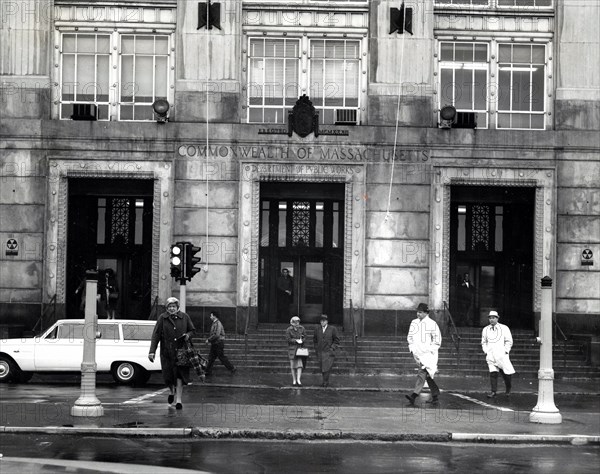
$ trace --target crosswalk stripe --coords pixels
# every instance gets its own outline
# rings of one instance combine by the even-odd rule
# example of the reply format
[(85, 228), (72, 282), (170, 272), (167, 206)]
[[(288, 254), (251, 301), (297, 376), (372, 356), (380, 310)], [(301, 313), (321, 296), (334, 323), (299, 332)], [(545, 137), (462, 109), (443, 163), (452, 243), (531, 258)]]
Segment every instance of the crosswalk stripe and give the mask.
[(489, 404), (477, 399), (470, 397), (466, 395), (455, 393), (450, 393), (450, 395), (467, 400), (485, 407), (495, 409), (500, 411), (513, 412), (514, 412), (514, 410), (509, 408), (497, 406)]

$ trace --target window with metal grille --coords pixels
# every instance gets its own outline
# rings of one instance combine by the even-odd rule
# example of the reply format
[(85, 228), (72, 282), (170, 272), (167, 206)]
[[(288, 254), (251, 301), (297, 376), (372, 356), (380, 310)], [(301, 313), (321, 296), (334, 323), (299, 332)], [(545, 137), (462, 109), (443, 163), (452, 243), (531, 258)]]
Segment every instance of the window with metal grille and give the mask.
[(452, 105), (460, 112), (475, 112), (477, 125), (478, 128), (488, 128), (488, 122), (488, 47), (488, 43), (448, 42), (441, 42), (439, 55), (440, 65), (440, 87), (439, 91), (440, 109), (446, 105)]
[(360, 123), (360, 61), (361, 41), (357, 39), (313, 39), (305, 36), (297, 38), (249, 38), (247, 87), (248, 95), (248, 123), (286, 123), (287, 115), (304, 91), (308, 91), (309, 98), (319, 113), (319, 122), (325, 124), (333, 124), (341, 122), (340, 117), (347, 123)]
[(60, 39), (60, 78), (59, 119), (70, 119), (79, 108), (79, 104), (96, 105), (98, 120), (124, 120), (147, 121), (155, 120), (152, 104), (156, 99), (162, 98), (172, 101), (170, 85), (173, 81), (170, 65), (172, 61), (170, 54), (170, 34), (121, 34), (119, 31), (92, 33), (63, 32)]
[(498, 128), (541, 129), (545, 129), (545, 45), (513, 44), (499, 44), (498, 56)]

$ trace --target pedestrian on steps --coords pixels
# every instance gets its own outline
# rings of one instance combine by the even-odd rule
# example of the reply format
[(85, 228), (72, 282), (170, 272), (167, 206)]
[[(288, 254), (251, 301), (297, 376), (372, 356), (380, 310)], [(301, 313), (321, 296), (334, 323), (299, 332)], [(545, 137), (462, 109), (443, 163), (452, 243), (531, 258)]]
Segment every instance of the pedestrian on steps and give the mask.
[(509, 355), (513, 342), (511, 332), (508, 326), (499, 323), (499, 313), (493, 310), (489, 312), (488, 319), (490, 324), (483, 329), (482, 334), (482, 349), (485, 354), (490, 374), (491, 390), (487, 395), (488, 399), (496, 397), (498, 378), (498, 373), (501, 373), (505, 384), (505, 391), (506, 395), (510, 395), (512, 387), (512, 376), (515, 372), (514, 368), (510, 360)]

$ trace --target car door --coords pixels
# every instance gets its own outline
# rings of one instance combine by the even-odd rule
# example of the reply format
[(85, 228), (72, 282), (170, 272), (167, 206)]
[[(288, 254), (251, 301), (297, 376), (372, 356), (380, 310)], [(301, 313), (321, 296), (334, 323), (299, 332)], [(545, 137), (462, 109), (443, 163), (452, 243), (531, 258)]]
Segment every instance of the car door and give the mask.
[(84, 324), (81, 322), (72, 322), (68, 321), (57, 325), (56, 331), (52, 331), (45, 335), (35, 346), (34, 358), (36, 370), (43, 371), (76, 371), (80, 370), (83, 356), (83, 340)]
[(123, 353), (123, 345), (120, 338), (119, 329), (119, 324), (116, 322), (103, 322), (98, 322), (98, 330), (100, 337), (96, 339), (96, 353), (95, 358), (97, 366), (97, 371), (106, 372), (110, 370), (113, 361), (122, 360), (129, 360), (126, 358), (122, 358), (127, 355)]

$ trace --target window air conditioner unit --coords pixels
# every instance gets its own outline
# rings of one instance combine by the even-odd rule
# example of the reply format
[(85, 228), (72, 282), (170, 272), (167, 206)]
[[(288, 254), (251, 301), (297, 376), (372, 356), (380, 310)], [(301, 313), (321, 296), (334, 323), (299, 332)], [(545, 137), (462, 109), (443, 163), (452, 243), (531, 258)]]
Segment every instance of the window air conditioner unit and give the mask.
[(476, 112), (457, 112), (454, 124), (453, 123), (452, 128), (460, 128), (475, 129), (477, 125), (476, 120)]
[(75, 103), (73, 106), (73, 113), (71, 117), (72, 120), (78, 120), (97, 121), (97, 107), (95, 104)]
[(335, 109), (335, 125), (356, 125), (357, 121), (357, 109)]

